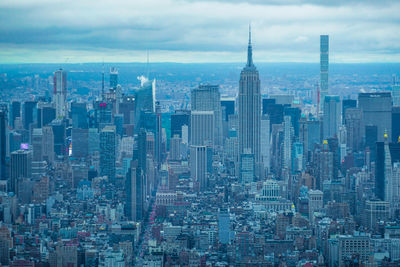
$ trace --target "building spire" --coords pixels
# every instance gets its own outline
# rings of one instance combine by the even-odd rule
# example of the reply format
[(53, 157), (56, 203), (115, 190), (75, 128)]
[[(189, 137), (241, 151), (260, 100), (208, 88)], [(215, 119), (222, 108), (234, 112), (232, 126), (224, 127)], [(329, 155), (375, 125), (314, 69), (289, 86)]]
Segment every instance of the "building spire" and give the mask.
[(251, 36), (251, 24), (249, 24), (249, 37), (248, 50), (247, 63), (247, 67), (252, 67), (253, 65), (252, 51)]

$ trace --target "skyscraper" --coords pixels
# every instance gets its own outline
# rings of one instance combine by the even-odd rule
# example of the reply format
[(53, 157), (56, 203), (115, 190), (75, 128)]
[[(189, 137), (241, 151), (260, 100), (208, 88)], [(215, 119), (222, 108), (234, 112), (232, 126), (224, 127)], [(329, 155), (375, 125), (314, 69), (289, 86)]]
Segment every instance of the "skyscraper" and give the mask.
[(100, 135), (100, 175), (104, 176), (108, 176), (109, 181), (113, 182), (115, 179), (116, 165), (115, 167), (116, 153), (116, 139), (115, 141), (116, 133), (115, 126), (106, 126), (101, 130)]
[(35, 122), (35, 120), (37, 117), (37, 102), (35, 101), (27, 101), (24, 103), (23, 110), (23, 125), (26, 130), (29, 130), (30, 128), (30, 124)]
[(110, 88), (112, 89), (116, 89), (118, 84), (118, 71), (115, 67), (111, 67), (110, 70)]
[(18, 193), (18, 185), (20, 180), (26, 178), (31, 178), (32, 170), (32, 152), (29, 150), (19, 150), (11, 153), (10, 172), (10, 186), (9, 191), (11, 192)]
[(135, 133), (138, 133), (140, 128), (139, 125), (141, 125), (141, 117), (143, 112), (155, 112), (155, 80), (151, 81), (149, 80), (145, 77), (141, 76), (140, 78), (141, 82), (141, 87), (136, 91), (135, 100), (135, 112), (134, 129)]
[(136, 221), (140, 221), (143, 219), (144, 201), (144, 179), (142, 169), (138, 165), (138, 160), (131, 160), (131, 166), (127, 175), (126, 184), (127, 191), (126, 194), (127, 199), (125, 208), (126, 216), (131, 220)]
[(57, 71), (56, 70), (54, 77), (54, 100), (56, 108), (56, 113), (57, 117), (65, 117), (66, 115), (66, 104), (67, 84), (67, 73), (61, 69)]
[(243, 154), (247, 151), (254, 155), (255, 162), (257, 165), (260, 161), (260, 132), (261, 110), (261, 104), (260, 81), (258, 71), (253, 63), (251, 37), (251, 32), (249, 28), (249, 38), (247, 59), (247, 63), (241, 72), (239, 84), (239, 105), (238, 109), (239, 119), (239, 153)]
[(190, 111), (188, 110), (176, 110), (174, 114), (171, 115), (171, 136), (173, 136), (177, 134), (181, 137), (182, 137), (182, 126), (186, 125), (187, 126), (189, 127), (190, 125)]
[(204, 190), (208, 186), (207, 165), (207, 147), (205, 146), (201, 146), (193, 145), (195, 146), (191, 146), (190, 155), (190, 159), (191, 175), (192, 179), (198, 183), (200, 191)]
[(213, 145), (215, 136), (214, 131), (215, 131), (214, 124), (215, 115), (213, 111), (191, 111), (191, 145)]
[(320, 38), (320, 103), (323, 103), (321, 108), (320, 106), (320, 111), (324, 111), (323, 106), (325, 102), (325, 96), (328, 95), (329, 91), (328, 81), (329, 71), (329, 35), (321, 35)]
[(376, 93), (360, 93), (358, 99), (359, 107), (362, 111), (363, 123), (362, 132), (363, 130), (363, 138), (365, 135), (365, 126), (369, 125), (373, 125), (377, 127), (377, 133), (378, 141), (382, 142), (384, 138), (384, 134), (386, 131), (389, 138), (391, 140), (392, 132), (392, 98), (390, 92), (378, 92)]
[(214, 134), (213, 141), (214, 145), (222, 145), (222, 115), (220, 98), (219, 87), (218, 85), (201, 85), (197, 88), (192, 89), (191, 94), (191, 107), (192, 111), (214, 111)]
[(323, 107), (323, 135), (324, 139), (331, 138), (329, 137), (333, 137), (338, 134), (339, 127), (341, 123), (341, 115), (340, 100), (339, 96), (326, 96), (325, 99)]
[(21, 116), (21, 102), (17, 101), (13, 101), (11, 105), (11, 109), (10, 124), (12, 127), (16, 127), (14, 125), (14, 122), (17, 117), (20, 118)]
[(6, 110), (0, 110), (0, 178), (2, 179), (6, 179), (6, 168), (7, 170), (6, 161), (6, 153), (7, 147), (6, 143), (7, 137), (6, 139), (7, 119), (7, 114)]

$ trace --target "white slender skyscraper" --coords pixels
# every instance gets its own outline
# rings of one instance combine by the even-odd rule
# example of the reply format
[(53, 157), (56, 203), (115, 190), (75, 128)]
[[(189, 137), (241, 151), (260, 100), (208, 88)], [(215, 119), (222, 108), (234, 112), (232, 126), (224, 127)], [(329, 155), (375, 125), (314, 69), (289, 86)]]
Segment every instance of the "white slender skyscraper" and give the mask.
[(249, 27), (249, 41), (248, 48), (247, 63), (241, 72), (239, 84), (239, 105), (238, 109), (239, 119), (239, 153), (244, 155), (244, 151), (250, 151), (251, 154), (254, 154), (254, 159), (256, 164), (260, 163), (260, 132), (261, 110), (261, 103), (260, 82), (258, 70), (256, 68), (253, 63), (252, 55), (251, 32)]

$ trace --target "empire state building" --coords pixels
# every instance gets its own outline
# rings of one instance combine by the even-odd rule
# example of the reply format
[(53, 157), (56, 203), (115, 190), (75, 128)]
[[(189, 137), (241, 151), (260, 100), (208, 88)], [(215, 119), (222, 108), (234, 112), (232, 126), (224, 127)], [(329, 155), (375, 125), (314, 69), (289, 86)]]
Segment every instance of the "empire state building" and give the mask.
[(247, 63), (241, 72), (239, 84), (239, 106), (238, 110), (239, 114), (239, 154), (253, 154), (256, 165), (260, 162), (260, 136), (261, 104), (260, 81), (258, 71), (253, 63), (252, 55), (251, 32), (249, 27), (249, 38), (247, 58)]

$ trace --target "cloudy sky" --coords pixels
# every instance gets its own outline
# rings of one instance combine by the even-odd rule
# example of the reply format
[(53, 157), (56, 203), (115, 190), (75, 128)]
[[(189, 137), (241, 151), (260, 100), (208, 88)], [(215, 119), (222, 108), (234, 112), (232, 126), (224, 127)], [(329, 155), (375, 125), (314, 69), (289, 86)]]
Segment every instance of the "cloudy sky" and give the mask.
[(330, 56), (332, 62), (400, 62), (400, 1), (348, 0), (254, 0), (250, 1), (230, 0), (207, 1), (201, 0), (20, 0), (0, 0), (0, 63), (33, 62), (117, 62), (145, 62), (147, 49), (153, 62), (244, 62), (246, 54), (248, 23), (252, 24), (254, 54), (255, 62), (319, 62), (319, 34), (330, 34)]

